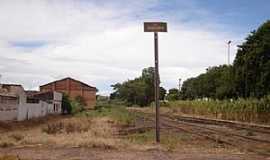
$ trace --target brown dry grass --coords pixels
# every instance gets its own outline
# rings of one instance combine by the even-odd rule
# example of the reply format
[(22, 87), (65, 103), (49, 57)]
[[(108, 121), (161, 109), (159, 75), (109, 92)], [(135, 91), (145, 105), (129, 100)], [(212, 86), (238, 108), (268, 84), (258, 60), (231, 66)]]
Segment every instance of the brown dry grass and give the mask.
[[(28, 146), (31, 147), (55, 147), (59, 148), (72, 147), (84, 147), (105, 149), (130, 150), (145, 151), (152, 150), (175, 151), (179, 149), (182, 151), (185, 150), (188, 152), (193, 150), (200, 151), (208, 149), (211, 152), (216, 149), (216, 146), (211, 146), (213, 144), (190, 137), (186, 135), (179, 134), (175, 132), (162, 132), (162, 142), (160, 145), (156, 145), (153, 131), (133, 134), (129, 134), (124, 136), (119, 135), (119, 131), (123, 129), (123, 125), (120, 125), (118, 120), (112, 118), (112, 116), (83, 116), (67, 117), (63, 116), (61, 117), (51, 117), (44, 120), (36, 120), (27, 122), (17, 123), (8, 131), (4, 132), (0, 132), (0, 147), (16, 147), (23, 148)], [(224, 152), (224, 147), (219, 150)], [(128, 126), (132, 128), (137, 126)], [(145, 124), (140, 124), (144, 126)]]
[(0, 147), (4, 147), (30, 145), (51, 145), (60, 147), (69, 146), (97, 147), (108, 148), (116, 148), (123, 143), (119, 143), (120, 139), (114, 136), (117, 132), (118, 129), (116, 125), (114, 125), (114, 121), (106, 117), (98, 117), (94, 118), (82, 117), (73, 117), (71, 118), (67, 118), (60, 120), (55, 121), (51, 121), (46, 124), (42, 125), (38, 127), (35, 127), (30, 130), (14, 130), (1, 135), (0, 142)]
[(18, 156), (10, 155), (3, 155), (5, 156), (0, 156), (0, 160), (25, 160), (27, 159), (22, 159)]

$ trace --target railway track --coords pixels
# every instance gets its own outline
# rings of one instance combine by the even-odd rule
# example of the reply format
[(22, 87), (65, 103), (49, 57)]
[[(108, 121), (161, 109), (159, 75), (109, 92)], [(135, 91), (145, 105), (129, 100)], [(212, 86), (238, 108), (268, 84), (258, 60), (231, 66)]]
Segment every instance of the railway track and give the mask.
[[(165, 114), (161, 114), (161, 127), (176, 129), (180, 131), (189, 133), (199, 137), (203, 137), (209, 140), (213, 141), (217, 143), (230, 145), (243, 150), (266, 156), (270, 156), (270, 132), (267, 126), (259, 126), (244, 124), (236, 122), (215, 120), (189, 117), (173, 116), (169, 116)], [(249, 131), (256, 132), (256, 136), (248, 135), (243, 134), (243, 131)], [(148, 120), (154, 121), (154, 114), (143, 113), (150, 119)]]
[[(180, 116), (171, 116), (169, 117), (174, 118), (181, 121), (186, 122), (191, 122), (203, 124), (221, 125), (224, 126), (231, 128), (240, 129), (244, 129), (249, 131), (261, 133), (270, 134), (270, 126), (261, 125), (245, 123), (232, 121), (222, 120), (213, 119), (203, 118), (194, 117)], [(165, 116), (168, 114), (162, 114)]]

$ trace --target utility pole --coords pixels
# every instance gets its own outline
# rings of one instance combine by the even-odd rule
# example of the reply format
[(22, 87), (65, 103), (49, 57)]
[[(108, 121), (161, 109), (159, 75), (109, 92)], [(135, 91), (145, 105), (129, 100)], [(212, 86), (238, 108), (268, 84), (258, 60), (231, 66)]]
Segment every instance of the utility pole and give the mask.
[(179, 93), (181, 90), (181, 78), (179, 78)]
[(144, 32), (154, 32), (154, 45), (155, 69), (155, 77), (154, 75), (155, 81), (155, 100), (156, 118), (156, 142), (159, 143), (160, 141), (160, 116), (159, 109), (160, 105), (159, 100), (159, 88), (160, 82), (159, 71), (159, 67), (158, 48), (158, 32), (167, 32), (167, 23), (161, 22), (145, 22), (144, 25)]
[(229, 41), (227, 42), (228, 46), (228, 65), (230, 65), (230, 46), (232, 41)]

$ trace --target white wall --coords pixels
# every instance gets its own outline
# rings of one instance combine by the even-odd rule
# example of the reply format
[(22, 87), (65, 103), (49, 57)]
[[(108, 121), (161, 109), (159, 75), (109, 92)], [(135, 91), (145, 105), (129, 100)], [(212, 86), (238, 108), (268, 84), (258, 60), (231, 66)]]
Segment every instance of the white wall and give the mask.
[[(61, 108), (62, 94), (55, 91), (54, 95), (54, 99), (52, 104), (46, 103), (48, 102), (41, 101), (38, 103), (24, 103), (27, 102), (23, 99), (26, 99), (25, 93), (20, 95), (20, 100), (19, 104), (4, 104), (0, 103), (0, 121), (12, 120), (16, 120), (21, 121), (30, 119), (34, 118), (43, 117), (49, 114), (61, 114)], [(58, 110), (55, 110), (57, 106)], [(5, 109), (8, 108), (9, 110)]]
[(20, 104), (18, 108), (18, 115), (17, 120), (19, 121), (26, 120), (34, 118), (43, 117), (47, 115), (48, 113), (48, 108), (49, 104), (45, 102), (41, 101), (39, 102), (41, 103), (30, 103)]
[(17, 108), (17, 104), (6, 104), (0, 103), (0, 121), (15, 120), (17, 119), (17, 115), (18, 111)]

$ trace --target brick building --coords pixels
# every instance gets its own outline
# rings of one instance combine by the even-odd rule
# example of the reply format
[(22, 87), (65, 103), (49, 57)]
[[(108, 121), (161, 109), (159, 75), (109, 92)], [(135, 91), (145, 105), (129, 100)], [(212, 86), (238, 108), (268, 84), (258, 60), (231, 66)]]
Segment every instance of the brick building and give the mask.
[(86, 104), (87, 104), (86, 109), (90, 109), (94, 107), (96, 103), (96, 94), (97, 90), (96, 88), (84, 83), (69, 77), (67, 78), (66, 78), (59, 80), (40, 86), (40, 90), (41, 92), (50, 91), (56, 91), (64, 93), (69, 95), (71, 99), (75, 99), (76, 97), (80, 96), (85, 100)]

